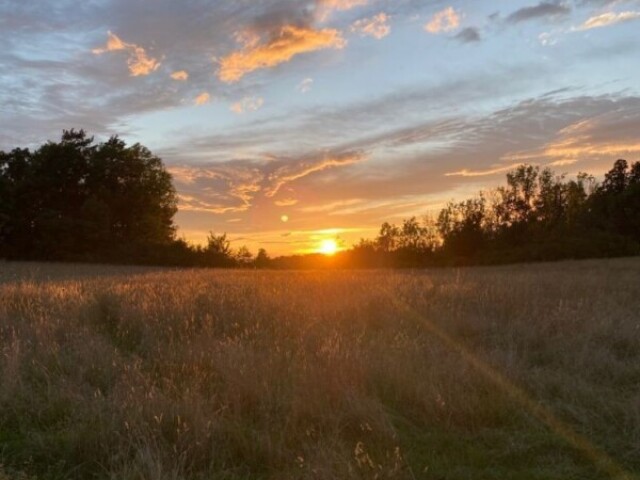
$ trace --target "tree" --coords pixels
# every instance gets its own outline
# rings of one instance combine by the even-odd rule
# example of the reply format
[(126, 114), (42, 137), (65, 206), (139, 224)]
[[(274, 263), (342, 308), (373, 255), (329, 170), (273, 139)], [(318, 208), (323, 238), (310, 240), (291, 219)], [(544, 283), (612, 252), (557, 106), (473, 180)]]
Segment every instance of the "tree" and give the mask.
[(628, 169), (628, 165), (627, 161), (623, 159), (619, 159), (614, 164), (611, 170), (605, 174), (605, 178), (600, 189), (601, 192), (608, 194), (619, 194), (623, 192), (628, 182), (627, 173)]
[(111, 234), (118, 241), (129, 243), (166, 243), (174, 239), (175, 231), (172, 220), (177, 210), (177, 198), (171, 182), (171, 176), (164, 168), (161, 160), (140, 144), (129, 147), (117, 137), (113, 137), (97, 148), (87, 183), (93, 200), (104, 203), (108, 207), (111, 217)]
[(483, 246), (485, 238), (484, 226), (485, 220), (485, 210), (486, 202), (484, 196), (478, 197), (457, 203), (451, 202), (441, 211), (437, 221), (437, 226), (444, 243), (444, 248), (456, 256), (467, 257), (473, 257)]
[(382, 225), (378, 236), (376, 242), (379, 249), (383, 252), (390, 252), (394, 250), (397, 246), (398, 242), (398, 238), (400, 233), (398, 229), (395, 225), (386, 222), (382, 224)]
[(254, 260), (253, 254), (250, 251), (247, 246), (241, 246), (235, 253), (234, 257), (239, 266), (246, 267), (252, 264)]
[(635, 185), (640, 184), (640, 162), (635, 162), (632, 166), (629, 173), (628, 178), (628, 184), (631, 185)]
[(116, 136), (99, 145), (82, 130), (64, 130), (60, 142), (48, 142), (34, 151), (16, 149), (9, 153), (0, 153), (0, 245), (9, 258), (61, 260), (131, 261), (142, 262), (150, 261), (158, 247), (171, 244), (175, 238), (173, 217), (177, 210), (177, 199), (169, 173), (165, 170), (161, 160), (140, 144), (129, 147)]
[(206, 265), (211, 266), (216, 266), (225, 267), (232, 266), (235, 262), (230, 242), (226, 233), (218, 235), (212, 232), (210, 232), (207, 238), (207, 243), (203, 251)]
[(267, 252), (264, 248), (260, 248), (256, 256), (254, 263), (257, 269), (258, 268), (265, 268), (269, 266), (270, 264), (270, 258)]

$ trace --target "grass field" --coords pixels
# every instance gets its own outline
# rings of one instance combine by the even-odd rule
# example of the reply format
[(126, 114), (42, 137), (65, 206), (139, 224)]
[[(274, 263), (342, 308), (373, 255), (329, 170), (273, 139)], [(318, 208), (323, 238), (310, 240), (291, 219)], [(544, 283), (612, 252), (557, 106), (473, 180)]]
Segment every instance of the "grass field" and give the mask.
[(351, 272), (187, 271), (0, 263), (0, 465), (0, 478), (66, 479), (304, 479), (381, 478), (451, 480), (638, 479), (640, 470), (640, 258), (535, 265), (412, 272), (391, 271)]

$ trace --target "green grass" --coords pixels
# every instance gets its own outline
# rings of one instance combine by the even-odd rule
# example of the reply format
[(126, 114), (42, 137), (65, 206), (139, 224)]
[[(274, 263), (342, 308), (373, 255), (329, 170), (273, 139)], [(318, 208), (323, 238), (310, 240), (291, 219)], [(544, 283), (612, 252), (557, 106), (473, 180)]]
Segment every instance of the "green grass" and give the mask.
[(381, 478), (448, 480), (639, 479), (640, 462), (640, 258), (422, 272), (309, 272), (172, 270), (0, 263), (0, 479), (274, 479)]

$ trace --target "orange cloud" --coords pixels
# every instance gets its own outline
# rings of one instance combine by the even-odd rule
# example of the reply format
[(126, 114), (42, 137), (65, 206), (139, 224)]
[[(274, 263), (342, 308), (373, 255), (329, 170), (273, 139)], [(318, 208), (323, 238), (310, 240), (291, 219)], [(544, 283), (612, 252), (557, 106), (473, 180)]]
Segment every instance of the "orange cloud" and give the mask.
[(318, 15), (321, 21), (326, 20), (333, 11), (345, 11), (359, 6), (363, 6), (368, 4), (368, 0), (320, 0), (319, 5)]
[(260, 97), (246, 97), (241, 100), (231, 105), (230, 110), (238, 114), (242, 114), (251, 111), (255, 111), (261, 108), (264, 103), (264, 99)]
[(363, 6), (367, 4), (369, 0), (321, 0), (321, 5), (326, 8), (329, 8), (333, 10), (348, 10), (358, 6)]
[(434, 34), (451, 31), (457, 28), (460, 24), (460, 15), (451, 7), (449, 7), (435, 14), (430, 21), (424, 27), (427, 32)]
[(586, 138), (579, 138), (570, 138), (547, 146), (542, 153), (545, 157), (558, 158), (562, 160), (555, 160), (556, 165), (559, 161), (568, 162), (576, 161), (580, 158), (598, 156), (623, 156), (640, 153), (640, 142), (629, 142), (607, 141), (594, 142)]
[(334, 29), (328, 29), (316, 30), (312, 28), (289, 26), (285, 26), (281, 30), (279, 35), (266, 43), (245, 47), (241, 50), (222, 58), (219, 62), (218, 78), (222, 81), (228, 83), (238, 82), (244, 75), (259, 69), (270, 68), (289, 61), (295, 56), (301, 54), (329, 48), (340, 49), (345, 46), (346, 42), (339, 31)]
[(306, 207), (300, 209), (301, 212), (308, 213), (322, 213), (331, 212), (339, 208), (352, 206), (355, 205), (360, 204), (365, 202), (365, 200), (357, 198), (353, 198), (355, 199), (341, 200), (325, 204)]
[(489, 176), (494, 174), (501, 173), (512, 170), (520, 165), (519, 163), (514, 163), (514, 164), (492, 168), (491, 169), (483, 170), (472, 171), (467, 169), (463, 169), (459, 171), (447, 173), (446, 172), (445, 176), (450, 177), (454, 176), (471, 177)]
[(276, 206), (283, 207), (293, 206), (297, 204), (298, 200), (290, 198), (286, 199), (284, 199), (273, 202)]
[(369, 18), (359, 20), (353, 23), (351, 27), (351, 32), (356, 32), (363, 36), (370, 36), (380, 40), (390, 34), (391, 29), (388, 23), (389, 17), (383, 12), (379, 13), (379, 14)]
[(215, 171), (209, 170), (202, 168), (197, 168), (186, 166), (172, 166), (167, 169), (172, 176), (174, 180), (186, 185), (193, 185), (199, 180), (204, 178), (209, 180), (221, 178), (221, 174)]
[(189, 76), (188, 72), (181, 70), (182, 71), (178, 71), (174, 72), (170, 75), (172, 79), (179, 81), (184, 81), (188, 80)]
[(360, 153), (348, 153), (340, 155), (326, 157), (320, 160), (300, 165), (290, 166), (284, 167), (269, 175), (268, 179), (272, 185), (265, 191), (265, 196), (270, 197), (275, 196), (282, 187), (286, 184), (304, 177), (311, 174), (335, 167), (344, 166), (360, 162), (366, 158), (364, 154)]
[(620, 23), (640, 19), (640, 12), (636, 11), (626, 11), (618, 13), (609, 12), (594, 16), (586, 20), (577, 30), (589, 30), (589, 29), (606, 27)]
[(110, 31), (108, 31), (108, 36), (107, 43), (105, 47), (93, 49), (92, 52), (97, 55), (108, 52), (124, 50), (132, 46), (133, 46), (122, 41), (118, 36), (114, 34)]
[(125, 42), (109, 30), (107, 43), (104, 47), (93, 49), (92, 54), (99, 55), (109, 52), (122, 51), (127, 51), (129, 54), (128, 64), (129, 70), (132, 76), (144, 76), (148, 75), (159, 68), (161, 64), (158, 60), (148, 56), (144, 48), (136, 45)]
[(180, 211), (187, 212), (196, 212), (220, 215), (221, 214), (242, 212), (247, 210), (248, 206), (234, 207), (208, 202), (190, 195), (182, 194), (178, 194), (178, 206)]
[(600, 130), (606, 127), (606, 123), (611, 120), (607, 114), (602, 116), (580, 121), (559, 131), (556, 140), (539, 149), (529, 152), (521, 152), (512, 154), (506, 157), (510, 160), (527, 161), (544, 159), (552, 161), (549, 165), (558, 166), (572, 164), (582, 159), (598, 157), (623, 157), (640, 153), (640, 143), (635, 137), (622, 135), (618, 138), (612, 138), (602, 134)]
[(198, 95), (194, 101), (195, 105), (200, 106), (204, 105), (210, 102), (211, 98), (209, 93), (205, 92), (204, 92), (199, 95)]

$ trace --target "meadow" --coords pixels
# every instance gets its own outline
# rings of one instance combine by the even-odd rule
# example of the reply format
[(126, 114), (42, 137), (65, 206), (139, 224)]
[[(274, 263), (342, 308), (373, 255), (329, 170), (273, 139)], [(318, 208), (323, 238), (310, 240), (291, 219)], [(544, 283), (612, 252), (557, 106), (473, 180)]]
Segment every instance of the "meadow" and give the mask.
[(331, 271), (179, 270), (0, 262), (0, 479), (122, 479), (126, 480), (241, 479), (429, 479), (433, 480), (638, 479), (640, 470), (640, 258), (529, 265), (414, 271)]

